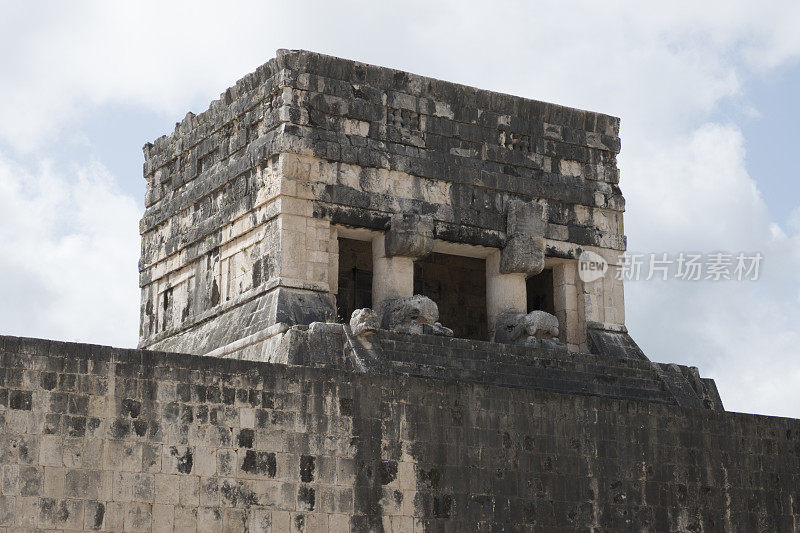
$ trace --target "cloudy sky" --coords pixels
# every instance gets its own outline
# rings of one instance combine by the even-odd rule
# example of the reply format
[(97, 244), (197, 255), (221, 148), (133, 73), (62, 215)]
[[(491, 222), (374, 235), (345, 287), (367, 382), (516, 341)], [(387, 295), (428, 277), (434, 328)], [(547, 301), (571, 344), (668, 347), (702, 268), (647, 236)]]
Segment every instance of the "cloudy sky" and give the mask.
[(648, 3), (646, 11), (640, 2), (428, 2), (396, 2), (88, 2), (0, 1), (0, 251), (0, 333), (129, 346), (136, 345), (138, 322), (137, 262), (139, 253), (138, 221), (143, 210), (142, 144), (170, 131), (189, 109), (198, 113), (235, 80), (271, 58), (277, 48), (303, 48), (536, 99), (613, 114), (622, 118), (621, 184), (627, 200), (626, 231), (632, 252), (761, 252), (764, 257), (759, 281), (750, 282), (637, 281), (626, 285), (628, 329), (652, 360), (699, 366), (703, 375), (715, 378), (727, 409), (800, 418), (800, 185), (795, 157), (800, 139), (800, 31), (800, 4), (793, 2), (690, 2)]

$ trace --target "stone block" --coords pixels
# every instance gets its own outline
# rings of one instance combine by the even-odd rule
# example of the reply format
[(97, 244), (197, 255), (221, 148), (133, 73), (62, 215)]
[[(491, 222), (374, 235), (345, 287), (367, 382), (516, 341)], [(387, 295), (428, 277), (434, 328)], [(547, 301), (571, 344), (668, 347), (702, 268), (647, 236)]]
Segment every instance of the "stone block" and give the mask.
[(152, 504), (139, 502), (132, 502), (125, 505), (124, 526), (125, 531), (138, 532), (136, 531), (146, 532), (151, 530), (152, 524)]
[(22, 496), (39, 496), (42, 494), (44, 469), (42, 467), (34, 466), (20, 466), (19, 471), (18, 486), (19, 484), (19, 494)]
[(154, 474), (154, 488), (156, 501), (166, 504), (175, 505), (179, 505), (179, 475), (175, 474)]
[(84, 521), (83, 530), (109, 530), (110, 528), (105, 527), (106, 521), (107, 503), (96, 501), (86, 501), (84, 504)]
[(199, 505), (199, 486), (200, 478), (193, 475), (192, 476), (184, 475), (178, 477), (179, 489), (179, 505), (190, 507), (195, 507)]
[(104, 518), (104, 530), (111, 531), (123, 531), (125, 527), (126, 509), (126, 503), (110, 501), (105, 503)]
[(290, 531), (290, 513), (286, 511), (273, 510), (271, 514), (272, 524), (273, 531)]
[(67, 469), (64, 475), (64, 494), (67, 498), (82, 499), (90, 499), (95, 500), (99, 498), (102, 485), (101, 472), (97, 470)]
[(224, 512), (231, 511), (227, 509), (225, 510), (215, 507), (199, 507), (197, 510), (197, 529), (198, 533), (203, 532), (211, 533), (212, 532), (217, 533), (220, 531), (234, 531), (232, 530), (242, 531), (244, 528), (234, 529), (225, 529), (225, 525), (223, 521)]
[(135, 442), (116, 440), (106, 440), (104, 448), (103, 459), (104, 468), (110, 470), (118, 471), (139, 472), (142, 466), (142, 449), (141, 444)]
[(81, 529), (84, 524), (84, 502), (79, 500), (41, 498), (38, 507), (38, 525), (43, 529), (52, 528), (56, 528), (64, 530), (74, 530)]
[(403, 213), (392, 216), (389, 228), (385, 236), (385, 253), (387, 257), (399, 256), (417, 258), (423, 257), (432, 252), (434, 243), (433, 236), (434, 224), (431, 216), (408, 213)]
[(19, 495), (19, 465), (13, 464), (9, 465), (2, 465), (2, 485), (0, 488), (3, 495)]
[(506, 243), (501, 252), (500, 263), (500, 273), (504, 274), (519, 273), (530, 276), (540, 274), (544, 267), (545, 245), (545, 237), (547, 230), (547, 222), (544, 217), (542, 204), (513, 201), (508, 204), (506, 227)]
[(174, 531), (175, 524), (174, 521), (174, 506), (169, 504), (155, 503), (152, 508), (152, 532), (162, 532), (166, 533)]
[(270, 510), (266, 509), (254, 509), (250, 511), (247, 521), (247, 530), (252, 533), (270, 533), (276, 531), (272, 529), (272, 514)]
[(17, 499), (13, 496), (0, 496), (0, 526), (11, 526), (15, 525), (17, 516)]
[(60, 436), (42, 436), (40, 440), (39, 455), (39, 463), (43, 466), (63, 466), (62, 453), (62, 440)]
[(197, 532), (198, 522), (197, 508), (193, 507), (174, 507), (174, 530), (181, 532)]

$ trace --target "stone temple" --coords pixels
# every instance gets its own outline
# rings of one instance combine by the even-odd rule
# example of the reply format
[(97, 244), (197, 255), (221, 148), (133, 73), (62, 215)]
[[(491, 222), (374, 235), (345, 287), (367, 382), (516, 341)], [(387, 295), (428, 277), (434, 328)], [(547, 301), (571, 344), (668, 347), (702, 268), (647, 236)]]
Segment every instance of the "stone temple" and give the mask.
[[(200, 115), (189, 113), (172, 133), (145, 145), (146, 211), (141, 223), (139, 350), (0, 336), (0, 531), (30, 530), (354, 532), (505, 531), (800, 531), (800, 420), (725, 412), (713, 380), (701, 377), (697, 368), (649, 361), (625, 328), (621, 256), (627, 246), (623, 228), (624, 200), (618, 183), (619, 119), (304, 51), (280, 50), (274, 58), (229, 88)], [(603, 267), (587, 277), (586, 264)]]
[[(255, 360), (286, 362), (282, 343), (290, 327), (349, 320), (354, 308), (380, 307), (389, 300), (421, 294), (436, 302), (442, 321), (459, 338), (493, 341), (500, 313), (543, 310), (558, 317), (560, 340), (571, 351), (645, 358), (625, 332), (622, 283), (614, 273), (625, 245), (622, 224), (623, 199), (617, 183), (618, 119), (302, 52), (279, 52), (277, 57), (227, 91), (202, 115), (189, 114), (173, 133), (145, 146), (146, 212), (142, 225), (140, 347)], [(600, 254), (612, 268), (599, 283), (582, 284), (578, 278), (577, 259), (583, 249)]]

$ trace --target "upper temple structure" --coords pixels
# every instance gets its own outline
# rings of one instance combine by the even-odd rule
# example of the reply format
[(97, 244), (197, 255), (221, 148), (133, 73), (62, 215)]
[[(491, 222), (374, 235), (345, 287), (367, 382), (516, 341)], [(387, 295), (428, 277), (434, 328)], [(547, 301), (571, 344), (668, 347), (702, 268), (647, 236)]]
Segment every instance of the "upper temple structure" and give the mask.
[[(442, 323), (461, 337), (488, 341), (499, 312), (507, 308), (525, 313), (539, 308), (558, 316), (561, 340), (573, 351), (590, 351), (587, 326), (617, 332), (624, 324), (622, 282), (615, 273), (625, 246), (622, 219), (624, 201), (617, 183), (618, 118), (496, 93), (304, 51), (279, 51), (278, 56), (231, 87), (201, 115), (188, 114), (172, 134), (145, 146), (146, 212), (141, 224), (141, 346), (178, 349), (203, 354), (262, 336), (273, 326), (349, 319), (353, 308), (375, 306), (388, 297), (424, 294), (438, 303)], [(583, 249), (599, 253), (611, 267), (598, 283), (581, 284), (576, 262)]]
[[(427, 335), (527, 346), (529, 354), (544, 349), (648, 361), (625, 329), (621, 260), (627, 243), (623, 231), (624, 200), (618, 185), (619, 118), (521, 98), (309, 52), (280, 50), (276, 57), (228, 89), (200, 115), (189, 113), (171, 134), (145, 146), (146, 210), (142, 223), (140, 348), (261, 361), (368, 369), (392, 359), (382, 342), (362, 343), (352, 330)], [(721, 405), (712, 382), (706, 380), (701, 392), (687, 403)], [(603, 265), (604, 276), (581, 276), (582, 253)]]

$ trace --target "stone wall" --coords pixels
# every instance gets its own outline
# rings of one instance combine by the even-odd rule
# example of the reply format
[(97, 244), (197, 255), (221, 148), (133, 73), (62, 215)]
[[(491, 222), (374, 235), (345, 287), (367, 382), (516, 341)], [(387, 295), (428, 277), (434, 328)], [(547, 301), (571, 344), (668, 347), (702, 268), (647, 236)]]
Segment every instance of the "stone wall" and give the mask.
[(484, 383), (394, 375), (366, 374), (0, 336), (0, 493), (0, 529), (264, 531), (571, 531), (587, 529), (673, 531), (797, 531), (800, 520), (800, 421), (585, 395), (567, 395)]

